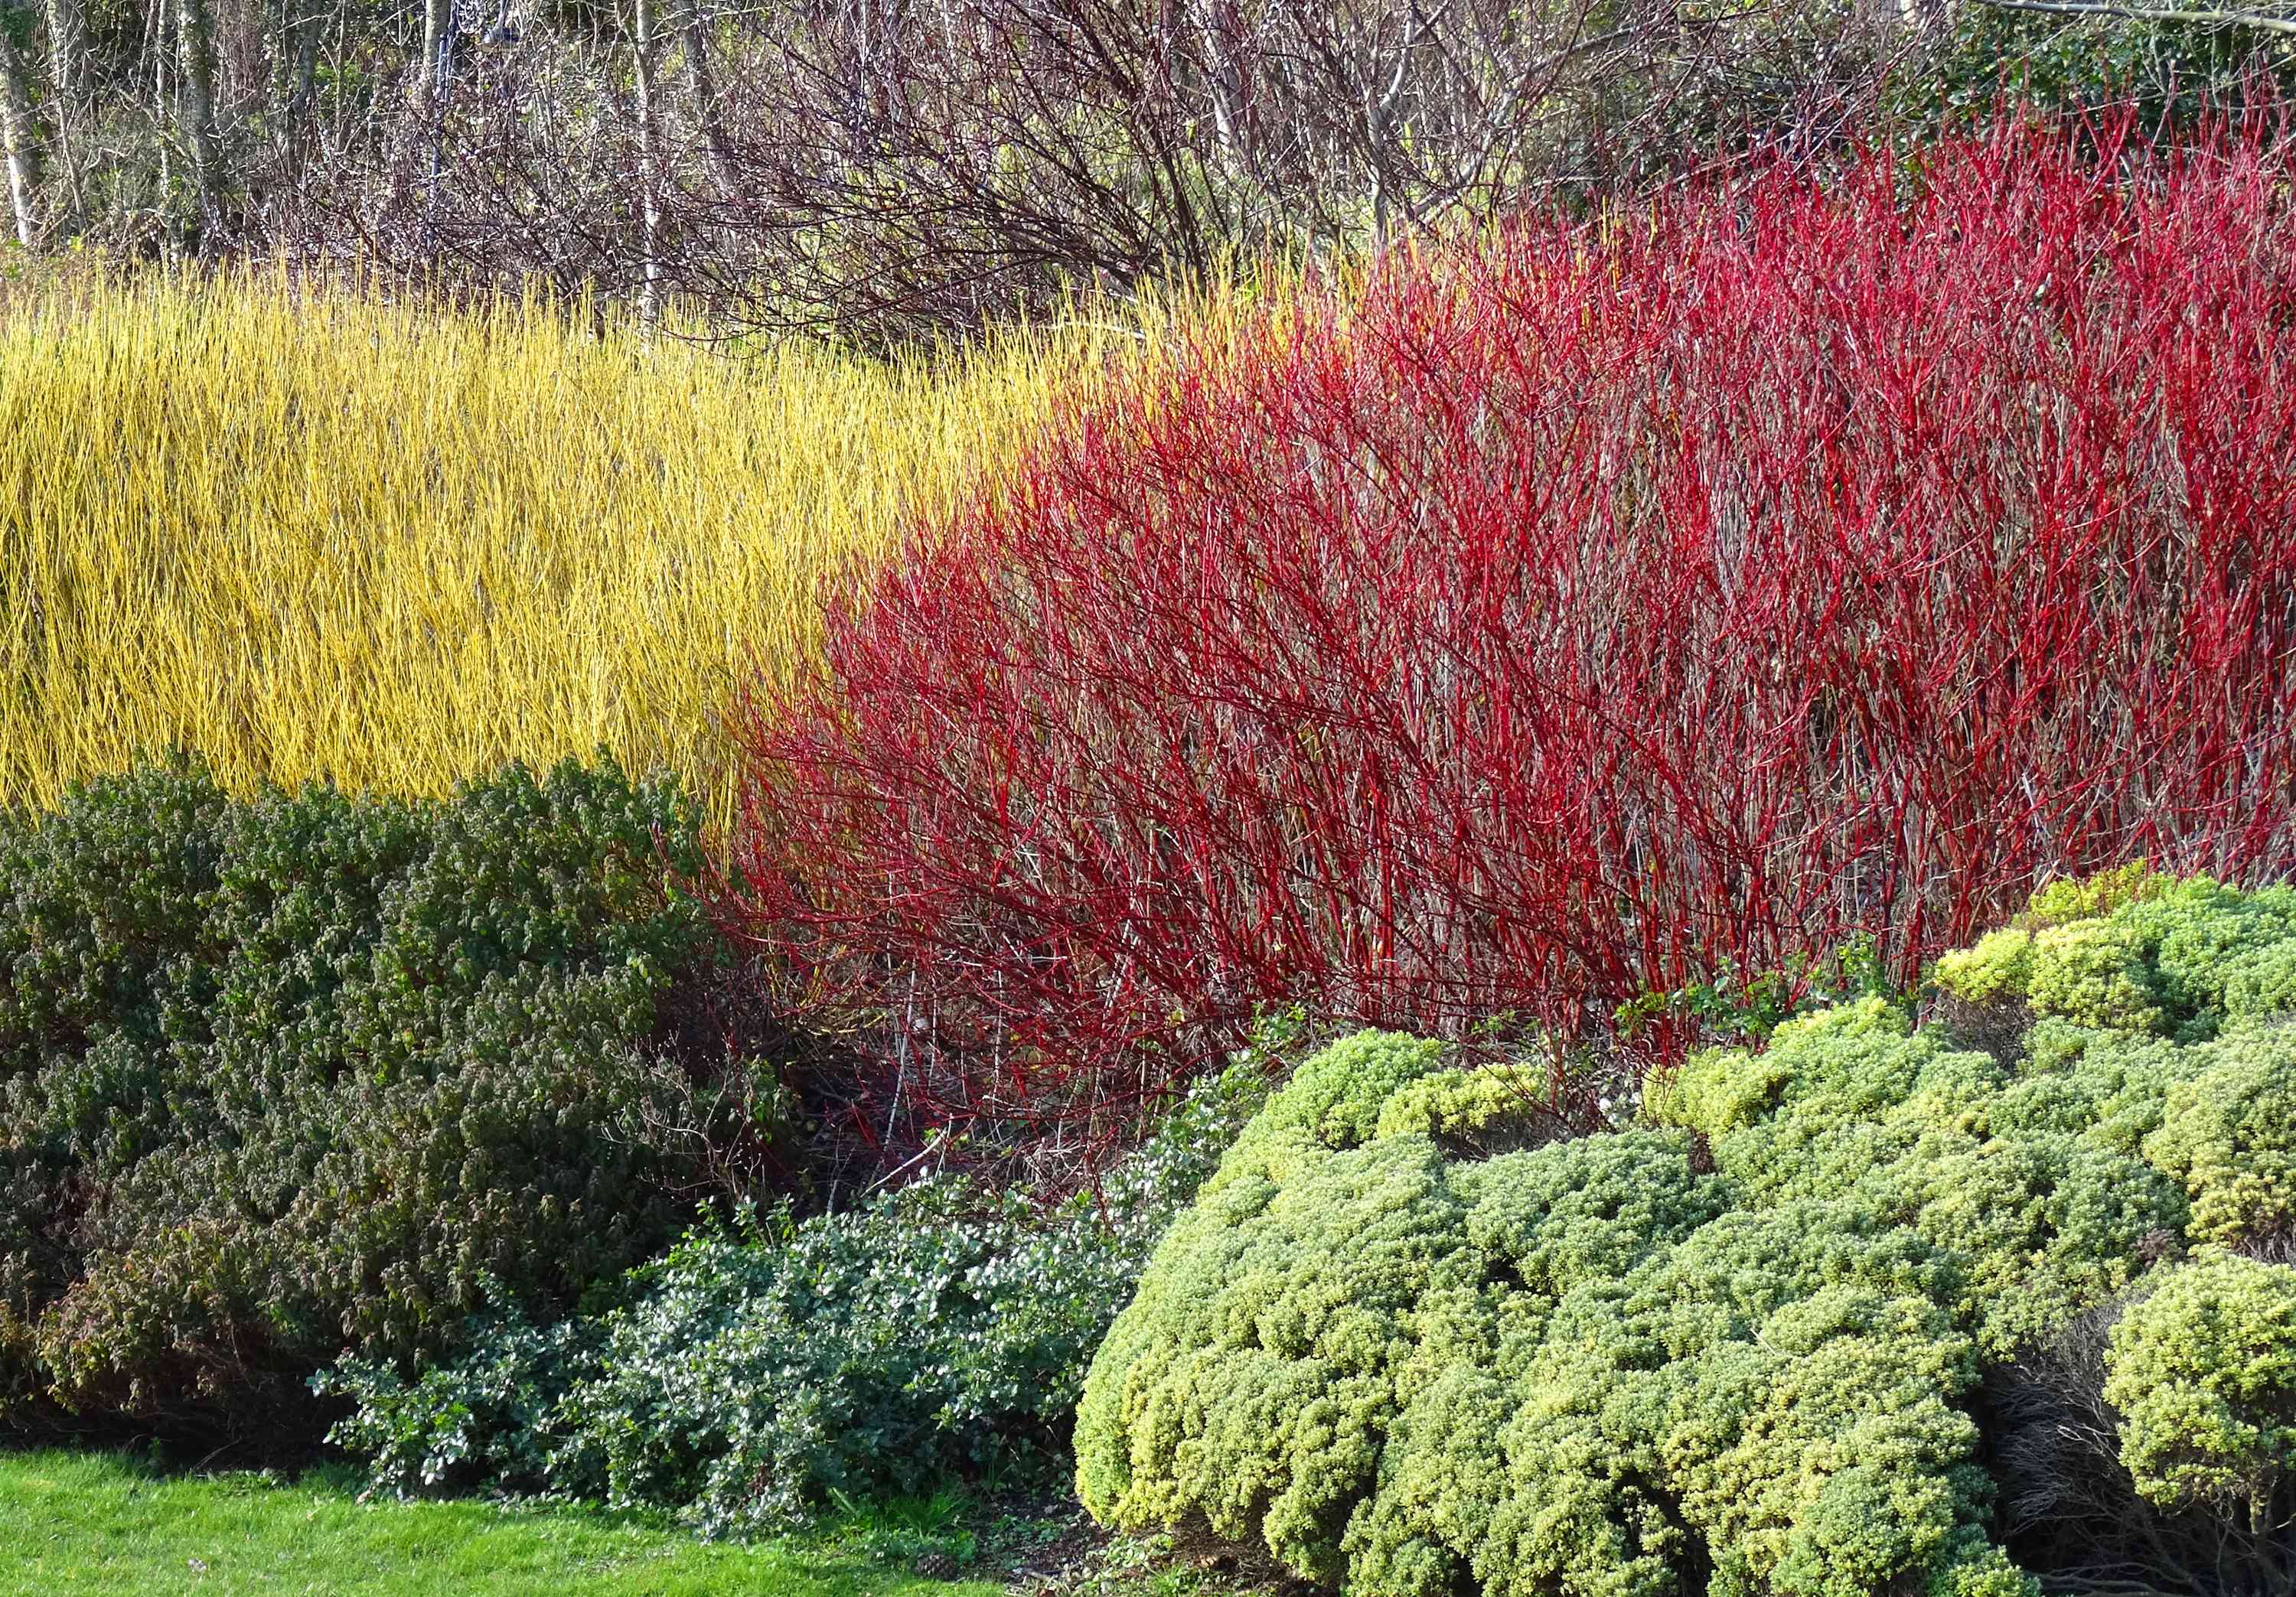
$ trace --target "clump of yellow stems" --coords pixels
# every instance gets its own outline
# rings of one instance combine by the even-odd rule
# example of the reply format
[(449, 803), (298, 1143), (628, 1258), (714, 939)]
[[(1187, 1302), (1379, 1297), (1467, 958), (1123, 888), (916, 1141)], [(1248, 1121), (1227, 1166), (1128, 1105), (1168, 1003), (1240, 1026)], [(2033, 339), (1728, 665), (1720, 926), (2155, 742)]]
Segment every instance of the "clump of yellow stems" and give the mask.
[(886, 364), (800, 343), (732, 355), (572, 307), (530, 301), (455, 313), (294, 290), (275, 280), (158, 277), (16, 294), (0, 310), (0, 806), (51, 803), (68, 782), (177, 747), (199, 752), (233, 788), (326, 777), (361, 790), (430, 795), (514, 757), (537, 763), (608, 749), (631, 770), (675, 769), (720, 819), (730, 801), (722, 725), (734, 686), (749, 669), (786, 673), (815, 644), (821, 574), (888, 549), (908, 517), (931, 514), (1012, 454), (1062, 383), (1087, 380), (1142, 340), (1098, 323), (1014, 334)]

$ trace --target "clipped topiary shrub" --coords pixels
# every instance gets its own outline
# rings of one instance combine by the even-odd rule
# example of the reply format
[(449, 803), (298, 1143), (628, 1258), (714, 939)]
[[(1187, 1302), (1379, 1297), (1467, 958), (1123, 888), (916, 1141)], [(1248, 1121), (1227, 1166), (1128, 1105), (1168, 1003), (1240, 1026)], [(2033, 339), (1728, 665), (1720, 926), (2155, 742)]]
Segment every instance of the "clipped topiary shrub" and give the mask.
[[(2286, 1234), (2296, 1015), (2260, 999), (2296, 942), (2296, 890), (2251, 892), (2137, 872), (2040, 895), (2020, 924), (1939, 964), (1938, 1020), (1873, 998), (1787, 1021), (1765, 1051), (1720, 1050), (1692, 1059), (1625, 1129), (1523, 1148), (1492, 1134), (1505, 1114), (1538, 1125), (1529, 1087), (1404, 1036), (1364, 1033), (1311, 1060), (1252, 1123), (1166, 1240), (1093, 1363), (1076, 1423), (1079, 1491), (1102, 1520), (1259, 1543), (1296, 1572), (1371, 1597), (1562, 1593), (1650, 1597), (1693, 1592), (1841, 1597), (1915, 1591), (2003, 1597), (2036, 1589), (2011, 1555), (2026, 1544), (1997, 1509), (2031, 1484), (2001, 1478), (1988, 1376), (2138, 1299), (2111, 1340), (2110, 1386), (2089, 1396), (2122, 1438), (2095, 1499), (2177, 1514), (2268, 1500), (2291, 1462), (2286, 1268), (2217, 1253), (2147, 1274), (2202, 1241), (2280, 1245)], [(2175, 1568), (2144, 1569), (2142, 1535), (2113, 1552), (2119, 1575), (2177, 1592), (2177, 1531), (2148, 1544)], [(2253, 1560), (2296, 1552), (2283, 1529), (2240, 1543)]]
[(270, 1428), (296, 1414), (305, 1377), (347, 1347), (395, 1361), (431, 1350), (489, 1294), (541, 1310), (563, 1305), (664, 1243), (691, 1209), (693, 1171), (647, 1126), (673, 1106), (650, 1043), (668, 985), (711, 956), (703, 922), (668, 876), (696, 867), (693, 812), (672, 790), (570, 764), (542, 778), (517, 766), (437, 804), (352, 798), (325, 785), (233, 801), (197, 766), (152, 767), (78, 789), (54, 812), (0, 821), (0, 1420), (29, 1424), (53, 1409)]

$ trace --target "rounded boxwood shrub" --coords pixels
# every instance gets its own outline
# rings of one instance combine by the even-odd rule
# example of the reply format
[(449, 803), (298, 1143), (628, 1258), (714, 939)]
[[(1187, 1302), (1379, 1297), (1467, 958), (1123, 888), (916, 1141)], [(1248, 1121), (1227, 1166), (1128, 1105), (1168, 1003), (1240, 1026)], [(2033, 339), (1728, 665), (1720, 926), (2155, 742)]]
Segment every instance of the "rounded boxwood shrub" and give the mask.
[(1931, 1020), (1874, 997), (1789, 1020), (1765, 1048), (1710, 1052), (1653, 1090), (1637, 1124), (1595, 1136), (1522, 1147), (1493, 1132), (1508, 1114), (1535, 1127), (1532, 1088), (1499, 1068), (1463, 1069), (1438, 1045), (1387, 1033), (1356, 1036), (1308, 1061), (1251, 1124), (1164, 1241), (1093, 1363), (1077, 1418), (1078, 1485), (1097, 1518), (1259, 1543), (1299, 1574), (1371, 1597), (1447, 1597), (1460, 1591), (1651, 1597), (1689, 1592), (1857, 1597), (1884, 1591), (2005, 1596), (2035, 1589), (1997, 1533), (2000, 1497), (1980, 1382), (2093, 1314), (2136, 1300), (2113, 1342), (2109, 1405), (2125, 1417), (2124, 1468), (2155, 1503), (2251, 1497), (2289, 1462), (2282, 1268), (2223, 1256), (2147, 1274), (2201, 1242), (2279, 1246), (2296, 1196), (2296, 1025), (2280, 975), (2296, 947), (2296, 897), (2137, 872), (2042, 893), (2019, 924), (1939, 964)]
[(665, 1118), (665, 1075), (649, 1045), (668, 987), (711, 955), (702, 917), (668, 882), (697, 866), (694, 813), (674, 790), (569, 764), (543, 777), (516, 766), (437, 803), (350, 798), (327, 786), (232, 799), (197, 766), (152, 766), (76, 790), (56, 811), (0, 819), (0, 1419), (28, 1425), (62, 1410), (270, 1428), (293, 1413), (308, 1373), (348, 1348), (397, 1361), (435, 1349), (492, 1290), (538, 1311), (564, 1304), (662, 1245), (691, 1212), (693, 1172), (646, 1127)]

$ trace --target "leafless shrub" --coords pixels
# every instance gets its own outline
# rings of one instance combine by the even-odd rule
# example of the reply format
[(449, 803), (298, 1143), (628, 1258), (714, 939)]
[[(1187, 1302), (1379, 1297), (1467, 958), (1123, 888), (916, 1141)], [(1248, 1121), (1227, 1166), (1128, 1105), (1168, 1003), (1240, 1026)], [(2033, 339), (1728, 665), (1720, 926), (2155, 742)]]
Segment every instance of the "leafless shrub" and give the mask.
[(1040, 308), (1080, 288), (1126, 293), (1234, 258), (1315, 260), (1489, 215), (1538, 195), (1583, 195), (1662, 172), (1691, 151), (1747, 133), (1816, 149), (1867, 111), (1882, 59), (1911, 34), (1834, 0), (1752, 0), (1718, 9), (1669, 0), (629, 0), (580, 5), (529, 0), (40, 0), (42, 20), (10, 62), (28, 102), (21, 231), (44, 242), (78, 236), (130, 254), (266, 254), (480, 292), (529, 282), (710, 305), (738, 326), (833, 325), (876, 340)]

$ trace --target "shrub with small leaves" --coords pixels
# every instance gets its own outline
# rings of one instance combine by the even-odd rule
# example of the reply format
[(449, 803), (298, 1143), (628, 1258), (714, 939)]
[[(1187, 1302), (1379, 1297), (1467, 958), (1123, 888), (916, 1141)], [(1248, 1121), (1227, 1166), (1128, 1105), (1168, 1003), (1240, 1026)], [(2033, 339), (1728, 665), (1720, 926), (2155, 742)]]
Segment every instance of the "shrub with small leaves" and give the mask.
[(648, 1049), (668, 984), (711, 956), (701, 916), (669, 883), (697, 866), (694, 814), (674, 790), (569, 764), (543, 777), (516, 766), (439, 803), (353, 798), (324, 785), (234, 801), (194, 765), (145, 768), (74, 790), (56, 812), (0, 821), (0, 1397), (6, 1420), (30, 1424), (62, 1408), (261, 1429), (289, 1421), (306, 1376), (346, 1350), (400, 1364), (437, 1348), (485, 1300), (558, 1310), (666, 1242), (691, 1202), (684, 1157), (650, 1134), (665, 1086)]
[(2243, 1511), (2258, 1524), (2271, 1522), (2271, 1503), (2296, 1468), (2296, 1268), (2211, 1251), (2164, 1273), (2157, 1287), (2131, 1306), (2112, 1331), (2103, 1395), (2121, 1413), (2121, 1460), (2146, 1499), (2172, 1509), (2204, 1503)]
[(467, 1355), (411, 1379), (380, 1360), (347, 1360), (316, 1384), (357, 1405), (332, 1438), (368, 1461), (375, 1486), (399, 1494), (473, 1485), (673, 1509), (713, 1535), (800, 1520), (838, 1498), (914, 1494), (951, 1476), (1040, 1476), (1061, 1466), (1085, 1364), (1171, 1214), (1191, 1197), (1267, 1089), (1254, 1061), (1200, 1082), (1102, 1187), (1044, 1212), (1019, 1192), (993, 1194), (950, 1179), (926, 1181), (847, 1211), (797, 1219), (785, 1210), (692, 1233), (663, 1258), (631, 1273), (610, 1306), (542, 1331), (516, 1315), (480, 1317), (463, 1329)]
[(366, 1460), (373, 1484), (406, 1496), (476, 1478), (538, 1484), (547, 1481), (550, 1462), (548, 1427), (570, 1384), (596, 1369), (597, 1322), (581, 1315), (537, 1327), (504, 1292), (495, 1293), (504, 1305), (475, 1317), (463, 1328), (463, 1355), (424, 1370), (410, 1380), (389, 1361), (353, 1356), (313, 1379), (317, 1395), (353, 1398), (357, 1405), (329, 1432), (329, 1441)]
[(1861, 1595), (1911, 1570), (1990, 1567), (1974, 1426), (1953, 1402), (1975, 1377), (1973, 1348), (1939, 1300), (1953, 1262), (1916, 1235), (1894, 1236), (1852, 1204), (1809, 1196), (1749, 1212), (1689, 1129), (1654, 1126), (1467, 1159), (1446, 1151), (1447, 1103), (1488, 1128), (1489, 1094), (1430, 1044), (1365, 1033), (1312, 1060), (1249, 1129), (1171, 1234), (1095, 1360), (1078, 1419), (1078, 1487), (1095, 1515), (1126, 1525), (1201, 1523), (1229, 1540), (1256, 1539), (1303, 1576), (1398, 1597), (1439, 1597), (1466, 1584), (1493, 1593), (1674, 1593), (1690, 1569), (1711, 1568), (1718, 1589)]
[(2285, 1241), (2296, 1229), (2296, 1030), (2284, 1026), (2241, 1031), (2195, 1052), (2204, 1056), (2204, 1068), (2170, 1085), (2161, 1109), (2161, 1124), (2144, 1143), (2146, 1157), (2185, 1184), (2193, 1204), (2193, 1233), (2196, 1239), (2226, 1244)]
[(2296, 1196), (2296, 1027), (2278, 985), (2296, 946), (2296, 891), (2175, 880), (2140, 868), (2043, 890), (2017, 924), (1939, 963), (1935, 1021), (1878, 995), (1783, 1020), (1766, 1046), (1705, 1052), (1648, 1094), (1637, 1126), (1538, 1146), (1538, 1118), (1502, 1077), (1414, 1038), (1366, 1032), (1311, 1059), (1250, 1125), (1166, 1239), (1095, 1357), (1077, 1415), (1078, 1486), (1097, 1518), (1258, 1542), (1296, 1572), (1365, 1597), (1448, 1597), (1449, 1593), (1864, 1597), (1883, 1590), (2016, 1597), (2036, 1588), (1994, 1536), (2001, 1482), (1989, 1476), (1980, 1379), (2137, 1294), (2113, 1342), (2112, 1402), (2126, 1417), (2123, 1455), (2156, 1502), (2262, 1502), (2292, 1454), (2296, 1271), (2220, 1255), (2148, 1275), (2202, 1241), (2285, 1240)]
[(1978, 4), (1947, 11), (1895, 64), (1882, 98), (1894, 120), (1909, 135), (1932, 135), (1941, 128), (1982, 122), (2005, 98), (2037, 114), (2085, 114), (2102, 121), (2129, 114), (2147, 131), (2165, 132), (2205, 122), (2209, 117), (2273, 109), (2296, 83), (2296, 64), (2280, 35), (2241, 25), (2231, 12), (2222, 17), (2148, 17), (2134, 7), (2127, 13), (2089, 14), (2029, 12)]

